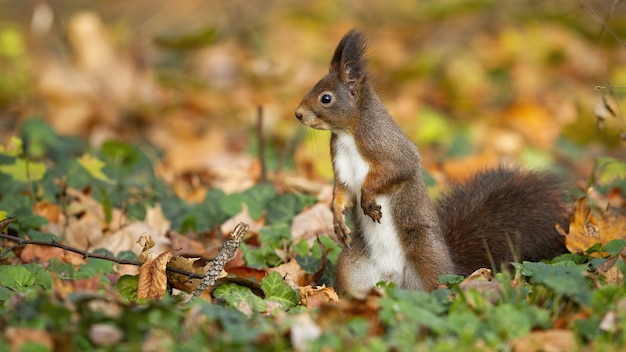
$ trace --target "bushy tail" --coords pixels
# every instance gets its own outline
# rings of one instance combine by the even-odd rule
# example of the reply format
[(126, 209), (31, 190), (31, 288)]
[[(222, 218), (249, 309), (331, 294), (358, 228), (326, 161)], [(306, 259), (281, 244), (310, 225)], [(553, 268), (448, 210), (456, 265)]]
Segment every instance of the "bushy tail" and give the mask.
[(440, 218), (443, 232), (450, 247), (453, 258), (459, 274), (467, 275), (482, 267), (500, 269), (501, 264), (521, 260), (537, 261), (554, 257), (566, 251), (562, 237), (556, 231), (554, 224), (558, 223), (564, 228), (568, 228), (568, 217), (571, 210), (566, 201), (567, 192), (562, 181), (556, 175), (502, 167), (477, 174), (470, 180), (456, 185), (437, 202), (437, 211)]

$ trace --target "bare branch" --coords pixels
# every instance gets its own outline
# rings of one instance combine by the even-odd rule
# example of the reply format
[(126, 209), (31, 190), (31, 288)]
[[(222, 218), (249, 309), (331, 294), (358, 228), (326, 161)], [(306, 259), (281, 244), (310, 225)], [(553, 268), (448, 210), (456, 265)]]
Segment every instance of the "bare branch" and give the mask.
[[(122, 259), (90, 252), (83, 250), (55, 241), (45, 241), (29, 240), (10, 235), (0, 233), (0, 237), (15, 242), (17, 244), (5, 249), (0, 255), (0, 258), (17, 248), (28, 245), (38, 245), (55, 247), (82, 255), (84, 259), (91, 258), (101, 259), (124, 265), (130, 265), (139, 266), (143, 265), (143, 261)], [(204, 275), (191, 272), (168, 266), (166, 270), (172, 272), (187, 276), (191, 278), (203, 279)]]

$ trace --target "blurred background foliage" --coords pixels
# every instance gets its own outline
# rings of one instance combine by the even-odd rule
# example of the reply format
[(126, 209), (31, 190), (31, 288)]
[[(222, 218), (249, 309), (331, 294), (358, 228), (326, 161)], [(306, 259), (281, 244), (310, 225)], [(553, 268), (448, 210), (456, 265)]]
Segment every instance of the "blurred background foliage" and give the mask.
[[(328, 63), (339, 38), (353, 26), (367, 31), (369, 38), (370, 75), (385, 105), (423, 152), (427, 169), (437, 178), (461, 178), (478, 169), (511, 159), (535, 167), (560, 167), (578, 180), (588, 178), (598, 155), (624, 159), (625, 122), (622, 109), (626, 92), (626, 12), (622, 1), (528, 0), (511, 2), (454, 0), (389, 2), (375, 1), (295, 1), (277, 0), (255, 1), (148, 0), (132, 1), (0, 1), (0, 140), (5, 140), (30, 117), (42, 117), (59, 133), (81, 136), (95, 147), (110, 139), (153, 144), (163, 151), (165, 166), (177, 176), (237, 160), (237, 166), (255, 170), (257, 107), (263, 106), (264, 130), (271, 167), (287, 166), (308, 177), (331, 179), (326, 133), (304, 130), (293, 117), (293, 111), (310, 87), (327, 72)], [(231, 155), (250, 155), (245, 162)]]

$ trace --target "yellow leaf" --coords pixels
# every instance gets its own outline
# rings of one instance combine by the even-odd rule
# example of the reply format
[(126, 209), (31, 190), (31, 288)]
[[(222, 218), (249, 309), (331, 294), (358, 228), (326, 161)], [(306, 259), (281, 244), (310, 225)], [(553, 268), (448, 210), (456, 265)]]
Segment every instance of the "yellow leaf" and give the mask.
[[(598, 220), (593, 214), (585, 196), (576, 202), (575, 209), (570, 221), (569, 232), (567, 233), (557, 224), (557, 229), (561, 235), (565, 236), (565, 243), (568, 250), (572, 253), (582, 253), (597, 243), (601, 243), (603, 246), (612, 240), (620, 238), (626, 239), (626, 218), (617, 216), (609, 212), (604, 213)], [(596, 252), (590, 255), (596, 257), (602, 257), (601, 253)]]
[(115, 183), (107, 177), (101, 170), (107, 165), (104, 162), (88, 154), (84, 154), (81, 158), (77, 159), (77, 162), (93, 177), (104, 182), (111, 183)]

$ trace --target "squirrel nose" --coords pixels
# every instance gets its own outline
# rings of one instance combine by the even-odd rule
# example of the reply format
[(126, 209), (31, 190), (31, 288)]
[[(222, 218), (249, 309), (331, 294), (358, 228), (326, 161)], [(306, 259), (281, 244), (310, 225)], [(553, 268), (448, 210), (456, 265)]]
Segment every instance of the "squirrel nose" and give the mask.
[(303, 116), (302, 110), (299, 107), (295, 112), (295, 116), (297, 119), (301, 121)]

